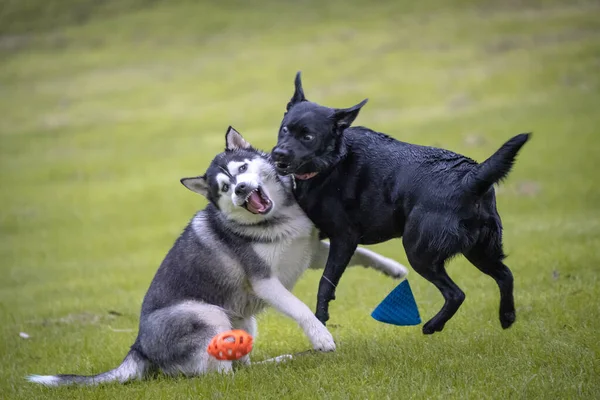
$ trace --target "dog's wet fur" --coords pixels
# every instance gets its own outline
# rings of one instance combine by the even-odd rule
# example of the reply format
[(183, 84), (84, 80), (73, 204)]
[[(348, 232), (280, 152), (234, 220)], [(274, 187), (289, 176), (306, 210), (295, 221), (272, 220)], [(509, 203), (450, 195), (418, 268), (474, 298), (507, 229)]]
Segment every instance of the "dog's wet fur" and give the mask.
[(513, 295), (513, 274), (503, 262), (502, 225), (497, 209), (493, 185), (507, 176), (519, 150), (530, 138), (528, 132), (513, 137), (481, 165), (462, 155), (443, 149), (406, 143), (364, 127), (351, 125), (367, 100), (347, 109), (330, 108), (306, 100), (299, 72), (295, 81), (295, 90), (280, 125), (277, 144), (271, 153), (280, 174), (294, 176), (296, 181), (294, 193), (298, 203), (321, 232), (330, 239), (331, 246), (325, 269), (319, 284), (316, 317), (325, 324), (329, 317), (329, 302), (335, 298), (335, 289), (357, 245), (378, 243), (401, 237), (409, 261), (414, 270), (437, 287), (445, 299), (442, 309), (423, 326), (423, 333), (430, 334), (442, 330), (464, 301), (465, 295), (446, 273), (445, 262), (460, 252), (481, 271), (495, 279), (500, 290), (500, 321), (503, 328), (509, 328), (516, 319)]
[[(68, 375), (30, 376), (29, 381), (49, 386), (76, 384), (91, 385), (116, 381), (121, 383), (145, 377), (159, 371), (169, 375), (196, 376), (212, 371), (232, 372), (232, 362), (216, 360), (207, 353), (207, 346), (215, 335), (233, 329), (243, 329), (255, 337), (256, 331), (255, 315), (268, 306), (295, 320), (303, 330), (315, 350), (332, 352), (336, 347), (333, 337), (307, 306), (290, 292), (306, 268), (323, 268), (330, 246), (319, 239), (318, 231), (293, 199), (291, 178), (278, 176), (268, 154), (254, 148), (231, 126), (226, 133), (226, 150), (215, 157), (204, 175), (180, 180), (187, 188), (206, 197), (210, 203), (192, 218), (164, 259), (149, 287), (142, 304), (138, 335), (127, 356), (116, 369), (93, 376)], [(373, 268), (393, 278), (403, 278), (408, 270), (399, 263), (364, 248), (357, 248), (350, 264)], [(289, 354), (262, 362), (290, 359)], [(249, 354), (237, 361), (242, 364), (249, 364)]]

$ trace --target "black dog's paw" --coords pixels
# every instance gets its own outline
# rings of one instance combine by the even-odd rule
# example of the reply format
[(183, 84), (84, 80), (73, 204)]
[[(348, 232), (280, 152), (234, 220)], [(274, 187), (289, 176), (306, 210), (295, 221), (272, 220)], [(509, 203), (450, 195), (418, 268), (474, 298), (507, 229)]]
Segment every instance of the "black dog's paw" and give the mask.
[(505, 329), (509, 328), (514, 323), (516, 319), (516, 315), (514, 311), (510, 312), (507, 312), (500, 314), (500, 320), (502, 328)]
[(432, 334), (436, 332), (440, 332), (444, 329), (444, 324), (439, 324), (432, 320), (428, 322), (422, 327), (423, 334), (428, 335)]

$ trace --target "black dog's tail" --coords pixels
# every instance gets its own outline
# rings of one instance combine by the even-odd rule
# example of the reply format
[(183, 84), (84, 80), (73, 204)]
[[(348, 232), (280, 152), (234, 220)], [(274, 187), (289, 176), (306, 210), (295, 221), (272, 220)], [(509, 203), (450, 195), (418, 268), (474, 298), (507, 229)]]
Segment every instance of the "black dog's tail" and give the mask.
[(115, 369), (93, 376), (69, 375), (51, 375), (47, 376), (31, 375), (27, 377), (28, 381), (46, 386), (59, 386), (75, 384), (82, 385), (96, 385), (102, 383), (112, 382), (116, 381), (122, 383), (136, 379), (142, 379), (146, 374), (150, 367), (150, 363), (145, 357), (135, 350), (131, 350), (120, 365)]
[(522, 133), (512, 138), (508, 141), (489, 158), (477, 166), (469, 173), (465, 177), (463, 182), (467, 190), (477, 195), (481, 195), (487, 191), (493, 184), (498, 182), (505, 178), (510, 171), (513, 164), (514, 164), (516, 155), (523, 145), (527, 142), (530, 137), (531, 133)]

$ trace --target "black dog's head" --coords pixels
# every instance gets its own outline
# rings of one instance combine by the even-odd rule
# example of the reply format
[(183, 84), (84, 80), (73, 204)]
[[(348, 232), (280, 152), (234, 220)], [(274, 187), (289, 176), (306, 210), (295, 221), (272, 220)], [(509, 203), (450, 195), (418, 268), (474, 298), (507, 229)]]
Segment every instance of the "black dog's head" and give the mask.
[(288, 104), (279, 131), (277, 144), (272, 151), (272, 157), (280, 174), (293, 174), (299, 179), (304, 180), (309, 179), (332, 166), (339, 158), (343, 150), (340, 146), (343, 131), (350, 126), (357, 116), (362, 106), (366, 105), (367, 99), (352, 107), (344, 109), (337, 109), (325, 107), (308, 101), (305, 97), (301, 81), (301, 75), (298, 71), (295, 80), (295, 92)]

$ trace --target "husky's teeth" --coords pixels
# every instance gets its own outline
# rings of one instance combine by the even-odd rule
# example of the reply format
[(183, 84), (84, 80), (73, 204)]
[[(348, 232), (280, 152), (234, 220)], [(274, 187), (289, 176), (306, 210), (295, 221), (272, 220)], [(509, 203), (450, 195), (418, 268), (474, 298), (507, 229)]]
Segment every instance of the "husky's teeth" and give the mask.
[(245, 199), (245, 202), (247, 202), (252, 193), (256, 192), (258, 189), (255, 189), (253, 190), (249, 193)]

